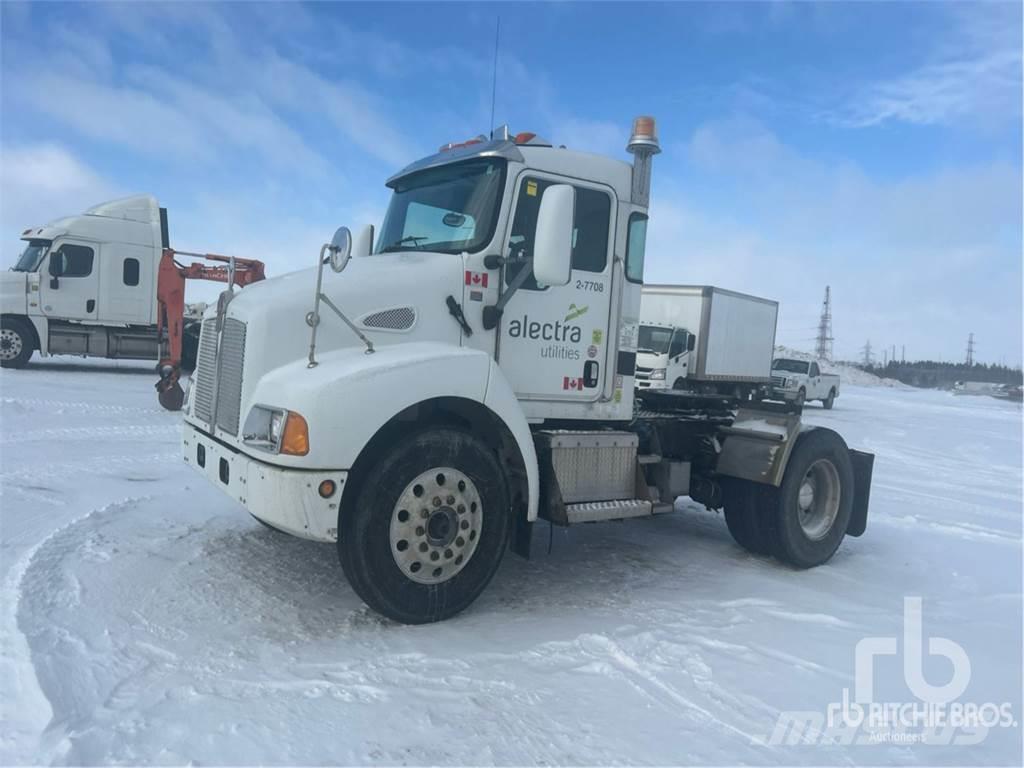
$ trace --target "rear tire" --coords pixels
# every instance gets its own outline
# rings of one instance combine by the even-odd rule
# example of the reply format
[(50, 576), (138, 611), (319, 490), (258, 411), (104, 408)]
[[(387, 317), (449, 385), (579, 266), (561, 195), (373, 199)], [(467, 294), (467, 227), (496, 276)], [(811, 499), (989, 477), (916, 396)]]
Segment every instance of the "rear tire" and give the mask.
[(30, 359), (35, 348), (35, 336), (27, 322), (18, 318), (4, 317), (0, 322), (0, 365), (4, 368), (23, 368)]
[(833, 556), (845, 535), (852, 513), (854, 482), (852, 464), (847, 446), (841, 437), (831, 430), (819, 428), (805, 433), (800, 437), (789, 460), (781, 487), (768, 492), (774, 501), (771, 517), (772, 543), (774, 554), (781, 560), (797, 568), (804, 569), (821, 565)]
[(728, 478), (723, 484), (724, 514), (728, 529), (736, 543), (749, 552), (758, 555), (768, 555), (773, 553), (774, 547), (773, 531), (771, 527), (771, 515), (773, 511), (769, 494), (772, 488), (748, 481), (734, 478)]
[(433, 427), (408, 436), (402, 434), (364, 474), (352, 503), (345, 503), (339, 515), (339, 557), (346, 576), (356, 593), (370, 608), (399, 623), (418, 624), (444, 620), (469, 607), (491, 580), (507, 547), (511, 525), (511, 508), (505, 476), (495, 454), (485, 443), (469, 433), (449, 427)]
[(831, 389), (827, 398), (823, 400), (823, 408), (830, 411), (833, 407), (835, 398), (835, 390)]

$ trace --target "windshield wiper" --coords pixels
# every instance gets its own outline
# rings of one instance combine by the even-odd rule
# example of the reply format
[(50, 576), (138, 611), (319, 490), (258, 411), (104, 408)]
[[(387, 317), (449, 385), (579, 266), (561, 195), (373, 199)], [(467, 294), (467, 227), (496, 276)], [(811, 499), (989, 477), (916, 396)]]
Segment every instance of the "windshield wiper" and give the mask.
[(387, 252), (398, 248), (408, 242), (412, 242), (415, 248), (419, 246), (417, 241), (429, 239), (425, 236), (407, 236), (398, 240), (383, 248), (381, 252)]

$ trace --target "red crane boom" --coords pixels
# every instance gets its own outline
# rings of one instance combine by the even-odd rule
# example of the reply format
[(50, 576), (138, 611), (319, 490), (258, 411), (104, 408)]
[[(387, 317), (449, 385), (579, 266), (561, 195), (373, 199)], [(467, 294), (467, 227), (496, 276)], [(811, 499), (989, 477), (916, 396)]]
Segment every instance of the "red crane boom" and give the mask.
[[(183, 342), (185, 280), (204, 280), (231, 284), (241, 287), (265, 279), (264, 264), (260, 261), (207, 253), (193, 253), (164, 247), (159, 265), (157, 287), (158, 315), (157, 321), (159, 338), (166, 329), (167, 353), (161, 357), (158, 367), (160, 378), (156, 385), (160, 405), (169, 410), (176, 411), (181, 409), (185, 397), (179, 381)], [(187, 263), (178, 262), (177, 255), (204, 260)], [(208, 265), (202, 261), (218, 263)]]

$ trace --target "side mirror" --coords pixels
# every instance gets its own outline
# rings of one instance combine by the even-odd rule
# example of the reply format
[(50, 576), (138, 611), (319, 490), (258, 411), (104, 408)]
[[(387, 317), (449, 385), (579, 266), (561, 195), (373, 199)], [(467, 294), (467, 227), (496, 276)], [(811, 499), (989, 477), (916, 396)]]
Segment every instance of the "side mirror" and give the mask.
[(333, 271), (340, 273), (345, 268), (351, 256), (352, 248), (352, 239), (350, 230), (343, 226), (336, 231), (328, 248), (329, 254), (330, 265)]
[(687, 338), (687, 351), (693, 351), (695, 348), (695, 337), (693, 334), (689, 334)]
[(357, 258), (368, 256), (373, 252), (374, 229), (373, 225), (367, 225), (356, 237), (352, 246), (352, 255)]
[(549, 187), (544, 191), (538, 214), (535, 242), (533, 252), (533, 272), (536, 282), (541, 285), (562, 286), (570, 281), (575, 194), (572, 185), (558, 184)]
[(58, 278), (64, 274), (64, 257), (62, 252), (58, 251), (51, 254), (48, 265), (48, 270), (51, 277)]

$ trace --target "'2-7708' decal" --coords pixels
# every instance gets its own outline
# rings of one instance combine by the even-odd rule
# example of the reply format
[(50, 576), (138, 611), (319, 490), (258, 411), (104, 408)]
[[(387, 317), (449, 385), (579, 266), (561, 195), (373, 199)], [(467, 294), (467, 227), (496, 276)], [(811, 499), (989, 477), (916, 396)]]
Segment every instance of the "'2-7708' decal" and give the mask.
[(576, 280), (576, 289), (581, 290), (600, 293), (604, 292), (605, 286), (602, 282), (587, 280)]

